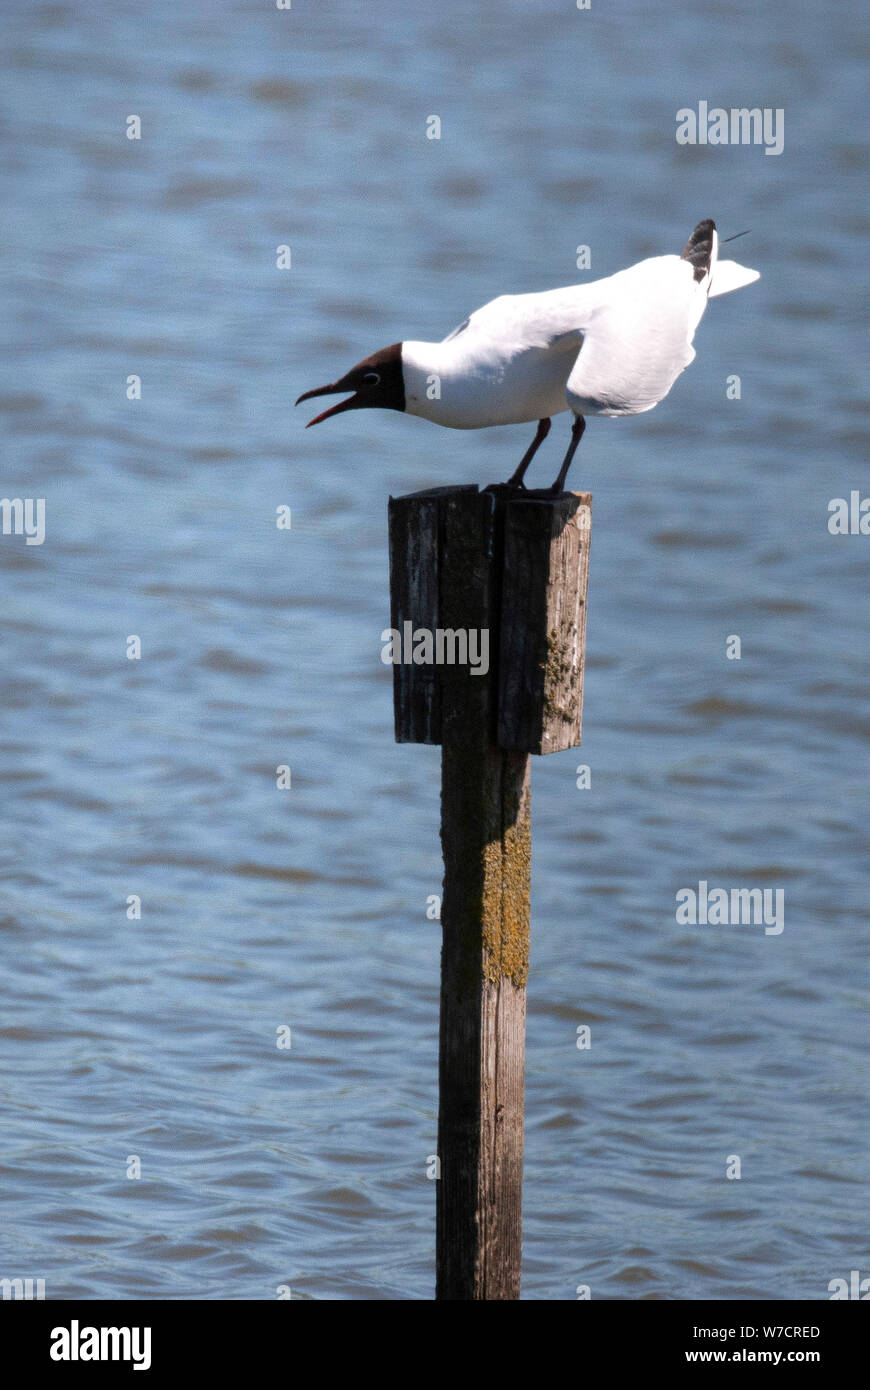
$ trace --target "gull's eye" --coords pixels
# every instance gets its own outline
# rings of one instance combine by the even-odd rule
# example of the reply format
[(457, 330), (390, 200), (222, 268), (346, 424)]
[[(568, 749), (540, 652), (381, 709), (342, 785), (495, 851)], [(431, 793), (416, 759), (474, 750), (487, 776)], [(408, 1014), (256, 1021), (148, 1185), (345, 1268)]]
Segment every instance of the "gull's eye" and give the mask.
[(363, 383), (371, 385), (376, 385), (380, 384), (381, 377), (377, 372), (369, 371), (363, 377)]

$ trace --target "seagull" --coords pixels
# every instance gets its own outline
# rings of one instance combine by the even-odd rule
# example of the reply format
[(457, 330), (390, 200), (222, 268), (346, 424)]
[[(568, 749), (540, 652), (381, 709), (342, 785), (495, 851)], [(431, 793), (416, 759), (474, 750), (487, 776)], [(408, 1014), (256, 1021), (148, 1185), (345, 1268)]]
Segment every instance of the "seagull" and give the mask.
[(525, 491), (524, 475), (550, 429), (551, 416), (570, 409), (574, 417), (567, 453), (550, 493), (560, 494), (585, 427), (585, 416), (628, 416), (650, 410), (667, 395), (679, 375), (696, 357), (691, 342), (709, 299), (758, 281), (759, 272), (718, 257), (719, 241), (714, 221), (706, 218), (697, 225), (681, 254), (652, 257), (595, 282), (535, 293), (499, 296), (474, 312), (441, 342), (402, 341), (376, 351), (332, 383), (303, 393), (297, 401), (350, 391), (354, 394), (316, 416), (305, 428), (345, 411), (373, 406), (401, 411), (459, 430), (538, 421), (535, 437), (506, 486)]

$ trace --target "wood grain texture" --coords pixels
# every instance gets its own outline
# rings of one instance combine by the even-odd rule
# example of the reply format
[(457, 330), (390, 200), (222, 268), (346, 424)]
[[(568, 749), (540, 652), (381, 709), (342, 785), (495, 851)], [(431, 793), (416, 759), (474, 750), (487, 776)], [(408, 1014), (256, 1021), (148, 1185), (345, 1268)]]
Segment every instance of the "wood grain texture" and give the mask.
[[(439, 1154), (442, 1169), (437, 1194), (437, 1299), (442, 1300), (500, 1300), (520, 1297), (525, 993), (529, 957), (530, 835), (529, 759), (525, 754), (499, 751), (494, 741), (497, 671), (473, 678), (464, 667), (444, 669), (442, 741), (442, 842), (445, 870), (442, 904), (443, 951), (439, 1061)], [(503, 506), (488, 494), (451, 498), (445, 511), (441, 573), (442, 618), (448, 626), (493, 627), (497, 624), (500, 585), (499, 542)]]
[[(388, 500), (388, 520), (390, 567), (391, 627), (402, 634), (405, 623), (434, 632), (441, 627), (439, 589), (440, 541), (447, 498), (459, 491), (478, 492), (475, 484), (464, 488), (437, 488)], [(441, 741), (441, 667), (401, 663), (393, 665), (395, 740), (400, 743), (413, 742), (438, 745)]]
[(503, 593), (500, 638), (500, 674), (498, 740), (500, 747), (542, 754), (577, 746), (581, 741), (591, 506), (590, 493), (566, 493), (554, 498), (534, 496), (516, 498), (505, 511)]
[(436, 1297), (440, 1300), (515, 1300), (520, 1294), (526, 984), (529, 969), (531, 832), (529, 755), (575, 746), (580, 740), (591, 495), (521, 494), (502, 486), (480, 494), (476, 487), (437, 489), (389, 501), (391, 626), (489, 632), (490, 668), (472, 675), (469, 665), (394, 665), (394, 698), (397, 742), (441, 743), (443, 886), (438, 1151), (441, 1169), (436, 1191)]

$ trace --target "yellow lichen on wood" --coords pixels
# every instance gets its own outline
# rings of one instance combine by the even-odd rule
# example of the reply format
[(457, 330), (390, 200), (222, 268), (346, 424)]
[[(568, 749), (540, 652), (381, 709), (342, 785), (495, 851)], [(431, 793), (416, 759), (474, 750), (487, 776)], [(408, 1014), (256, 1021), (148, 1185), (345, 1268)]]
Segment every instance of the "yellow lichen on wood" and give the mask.
[[(529, 967), (530, 933), (531, 829), (528, 772), (522, 783), (517, 806), (505, 806), (506, 820), (500, 837), (491, 841), (484, 849), (484, 887), (482, 920), (483, 972), (486, 979), (494, 983), (506, 978), (519, 988), (526, 985)], [(518, 755), (504, 754), (510, 760)]]
[(558, 692), (565, 687), (566, 683), (577, 671), (575, 656), (576, 648), (576, 627), (570, 635), (560, 640), (558, 631), (554, 628), (548, 633), (545, 659), (539, 665), (545, 676), (544, 705), (547, 716), (557, 716), (569, 724), (576, 718), (578, 707), (578, 698), (576, 690), (568, 686), (567, 699), (558, 699)]

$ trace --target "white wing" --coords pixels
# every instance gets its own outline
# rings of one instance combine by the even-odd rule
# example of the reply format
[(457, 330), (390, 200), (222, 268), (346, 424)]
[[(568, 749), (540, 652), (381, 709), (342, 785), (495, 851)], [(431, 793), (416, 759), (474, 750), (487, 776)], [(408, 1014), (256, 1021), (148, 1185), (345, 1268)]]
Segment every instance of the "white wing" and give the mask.
[(583, 324), (583, 343), (568, 380), (566, 394), (569, 406), (579, 413), (610, 416), (639, 413), (652, 408), (668, 393), (677, 377), (695, 358), (692, 339), (707, 302), (706, 288), (694, 280), (692, 265), (677, 256), (649, 259), (611, 278), (608, 298)]
[[(757, 272), (715, 259), (716, 243), (714, 232), (713, 268), (697, 283), (692, 263), (674, 255), (648, 259), (602, 280), (539, 293), (500, 296), (474, 312), (438, 345), (409, 343), (403, 345), (406, 387), (408, 413), (423, 413), (455, 428), (476, 428), (486, 424), (526, 421), (570, 408), (582, 414), (625, 415), (649, 410), (665, 397), (682, 371), (694, 360), (693, 337), (709, 297), (728, 292), (759, 278)], [(445, 399), (436, 405), (429, 401), (424, 388), (408, 393), (408, 383), (415, 370), (423, 383), (433, 371), (441, 380)]]
[(726, 260), (719, 260), (715, 265), (712, 276), (712, 282), (707, 296), (711, 298), (741, 288), (757, 281), (760, 277), (760, 272), (742, 266), (734, 261)]
[(572, 286), (546, 292), (499, 296), (475, 311), (443, 339), (443, 343), (456, 342), (458, 348), (472, 350), (472, 343), (489, 343), (500, 352), (563, 351), (580, 344), (582, 333), (577, 325), (590, 299), (590, 292), (605, 282), (601, 281), (585, 286)]

